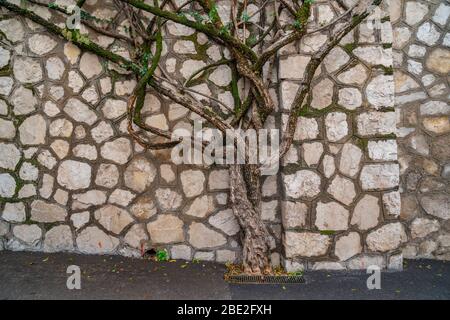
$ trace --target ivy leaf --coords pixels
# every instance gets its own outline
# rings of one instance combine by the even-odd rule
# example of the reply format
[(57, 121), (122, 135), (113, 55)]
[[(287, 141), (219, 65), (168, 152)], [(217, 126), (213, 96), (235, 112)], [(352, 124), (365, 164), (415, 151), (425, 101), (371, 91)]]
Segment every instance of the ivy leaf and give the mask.
[(209, 12), (208, 15), (211, 22), (214, 23), (219, 20), (219, 16), (218, 14), (217, 7), (218, 6), (214, 5)]
[(246, 40), (246, 44), (249, 46), (251, 46), (256, 43), (257, 39), (256, 35), (250, 35)]
[(246, 11), (244, 11), (241, 16), (241, 20), (244, 22), (248, 22), (250, 19), (250, 17)]
[(225, 35), (229, 34), (229, 26), (227, 25), (223, 26), (222, 26), (219, 31), (219, 32), (221, 35)]
[(195, 11), (189, 12), (189, 14), (194, 18), (197, 23), (202, 23), (204, 21), (204, 17), (202, 15)]
[(298, 30), (302, 28), (302, 24), (299, 20), (295, 20), (293, 24), (293, 26), (295, 29), (299, 29)]

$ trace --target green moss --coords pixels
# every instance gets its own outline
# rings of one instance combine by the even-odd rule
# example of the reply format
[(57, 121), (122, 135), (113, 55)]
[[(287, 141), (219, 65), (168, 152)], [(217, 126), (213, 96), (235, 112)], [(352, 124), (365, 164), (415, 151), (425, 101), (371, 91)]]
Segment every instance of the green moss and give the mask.
[(361, 15), (356, 15), (352, 17), (352, 24), (355, 25), (359, 24), (362, 19)]
[(378, 138), (389, 140), (393, 140), (397, 139), (397, 135), (394, 133), (390, 133), (392, 134), (379, 135), (375, 137)]
[(355, 137), (355, 142), (357, 146), (361, 149), (363, 150), (361, 151), (365, 151), (367, 150), (368, 142), (369, 140), (367, 138), (363, 138)]
[(331, 230), (321, 230), (320, 233), (322, 235), (334, 235), (336, 232), (337, 231)]
[(13, 73), (12, 72), (10, 65), (8, 65), (0, 69), (0, 76), (9, 76)]
[(77, 32), (74, 32), (73, 35), (77, 41), (87, 46), (89, 46), (91, 44), (91, 40), (85, 35), (81, 34), (77, 29)]
[(60, 225), (60, 223), (58, 222), (53, 222), (51, 223), (44, 223), (44, 227), (45, 231), (48, 231), (54, 227)]
[(220, 21), (220, 17), (218, 13), (217, 7), (214, 3), (211, 7), (211, 9), (208, 13), (208, 16), (210, 20), (213, 24), (219, 21)]
[(297, 18), (301, 26), (301, 27), (306, 26), (308, 20), (310, 16), (311, 8), (311, 1), (305, 1), (303, 5), (300, 8), (297, 13)]
[(25, 184), (25, 182), (17, 176), (15, 176), (16, 184), (15, 194), (17, 195), (20, 190)]
[(393, 75), (393, 73), (394, 71), (392, 66), (388, 67), (382, 66), (381, 67), (383, 70), (385, 75)]
[(69, 29), (65, 28), (61, 30), (61, 33), (64, 38), (68, 41), (72, 41), (72, 33)]
[(18, 127), (20, 126), (27, 117), (26, 115), (15, 115), (15, 116), (12, 120), (15, 126)]
[(386, 49), (392, 48), (392, 43), (385, 43), (384, 45), (383, 43), (383, 48)]
[(300, 110), (298, 114), (298, 116), (309, 118), (316, 118), (320, 117), (329, 112), (339, 108), (335, 105), (331, 105), (325, 108), (321, 109), (315, 109), (308, 105), (304, 105)]
[(34, 157), (27, 161), (29, 162), (33, 165), (37, 167), (41, 166), (40, 165), (40, 164), (37, 159), (36, 156), (37, 158), (36, 154)]
[(32, 221), (30, 217), (27, 217), (25, 221), (24, 220), (23, 224), (30, 225), (38, 223), (36, 221)]
[(347, 53), (351, 54), (354, 49), (355, 49), (357, 45), (354, 43), (347, 43), (349, 44), (345, 44), (343, 47), (343, 48)]

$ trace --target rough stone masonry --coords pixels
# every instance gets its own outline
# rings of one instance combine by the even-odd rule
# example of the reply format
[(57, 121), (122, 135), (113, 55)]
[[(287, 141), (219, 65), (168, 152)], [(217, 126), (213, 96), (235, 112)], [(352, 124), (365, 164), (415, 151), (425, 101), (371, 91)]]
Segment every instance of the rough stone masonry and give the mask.
[(407, 227), (408, 241), (403, 250), (404, 258), (432, 258), (450, 260), (450, 108), (449, 103), (450, 41), (449, 25), (450, 5), (448, 1), (391, 1), (391, 20), (394, 26), (394, 69), (398, 131), (398, 149), (401, 177), (402, 208), (400, 216), (402, 221)]
[[(384, 0), (381, 7), (331, 51), (316, 74), (308, 101), (312, 112), (300, 117), (295, 140), (277, 175), (266, 177), (263, 183), (262, 215), (272, 235), (272, 264), (284, 264), (287, 270), (312, 269), (360, 269), (375, 264), (384, 268), (402, 269), (402, 256), (449, 258), (450, 231), (450, 139), (448, 75), (450, 62), (448, 24), (449, 2)], [(240, 258), (239, 226), (228, 204), (228, 172), (226, 167), (214, 166), (173, 165), (169, 151), (145, 151), (127, 135), (126, 100), (137, 82), (124, 70), (50, 34), (32, 22), (2, 9), (0, 17), (0, 215), (0, 250), (68, 251), (89, 254), (117, 254), (136, 257), (149, 248), (166, 248), (173, 259), (195, 259), (222, 262), (238, 262)], [(207, 64), (228, 56), (228, 52), (193, 30), (169, 22), (165, 24), (164, 47), (161, 68), (168, 74), (182, 81)], [(268, 128), (281, 127), (285, 122), (287, 112), (311, 55), (329, 39), (325, 32), (318, 32), (280, 51), (274, 68), (271, 92), (277, 104), (277, 113), (268, 119)], [(196, 115), (155, 92), (149, 90), (143, 112), (146, 124), (162, 129), (191, 128)], [(223, 64), (194, 88), (232, 107), (233, 98), (230, 92), (231, 70)], [(310, 25), (323, 26), (342, 14), (342, 10), (326, 1), (315, 1)], [(96, 16), (107, 19), (118, 13), (111, 0), (87, 0), (85, 6)], [(86, 28), (94, 42), (121, 55), (129, 55), (126, 45)], [(37, 14), (56, 23), (64, 24), (63, 17), (44, 8), (30, 5)], [(229, 11), (230, 3), (218, 0), (219, 14)], [(71, 0), (57, 0), (62, 4), (72, 4)], [(127, 27), (119, 22), (121, 33)]]

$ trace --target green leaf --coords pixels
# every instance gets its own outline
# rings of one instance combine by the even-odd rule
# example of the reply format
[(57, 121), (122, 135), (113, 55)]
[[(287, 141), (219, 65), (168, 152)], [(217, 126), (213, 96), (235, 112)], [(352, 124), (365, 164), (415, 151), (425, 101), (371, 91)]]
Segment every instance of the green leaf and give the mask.
[(208, 14), (210, 21), (213, 23), (217, 22), (219, 19), (219, 15), (217, 10), (217, 6), (215, 4), (211, 9)]
[(257, 42), (257, 38), (256, 35), (252, 34), (254, 35), (250, 35), (246, 40), (246, 44), (249, 46), (251, 46)]
[(156, 254), (156, 260), (159, 261), (167, 261), (169, 259), (168, 255), (168, 251), (165, 249), (161, 250), (158, 250)]
[(299, 20), (295, 20), (293, 24), (293, 27), (296, 29), (300, 29), (302, 28), (302, 24)]
[(229, 24), (222, 26), (219, 31), (220, 34), (223, 35), (228, 35), (229, 33), (230, 24)]
[(250, 19), (250, 17), (246, 11), (244, 11), (241, 16), (241, 20), (244, 22), (248, 22)]
[(204, 21), (204, 17), (196, 11), (189, 12), (189, 14), (194, 18), (197, 23), (202, 23)]

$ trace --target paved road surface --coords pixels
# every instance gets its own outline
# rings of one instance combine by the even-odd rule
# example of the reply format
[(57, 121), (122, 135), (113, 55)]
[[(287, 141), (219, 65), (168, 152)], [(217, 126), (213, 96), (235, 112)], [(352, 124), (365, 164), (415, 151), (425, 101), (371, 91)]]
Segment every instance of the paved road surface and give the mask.
[[(223, 281), (224, 266), (212, 263), (158, 262), (114, 256), (92, 256), (60, 253), (48, 254), (44, 253), (14, 252), (2, 251), (0, 255), (0, 300), (13, 299), (188, 299), (346, 299), (450, 299), (450, 262), (433, 261), (429, 260), (407, 261), (404, 272), (382, 272), (381, 290), (368, 290), (366, 286), (367, 273), (362, 272), (329, 272), (319, 271), (305, 273), (306, 284), (276, 285), (231, 285)], [(81, 290), (68, 290), (66, 286), (67, 277), (66, 270), (69, 265), (78, 265), (82, 271)]]

